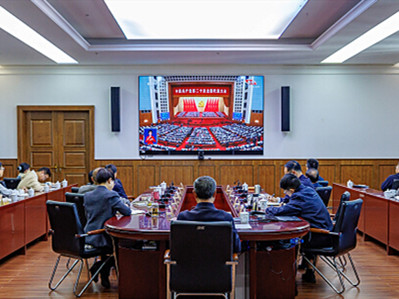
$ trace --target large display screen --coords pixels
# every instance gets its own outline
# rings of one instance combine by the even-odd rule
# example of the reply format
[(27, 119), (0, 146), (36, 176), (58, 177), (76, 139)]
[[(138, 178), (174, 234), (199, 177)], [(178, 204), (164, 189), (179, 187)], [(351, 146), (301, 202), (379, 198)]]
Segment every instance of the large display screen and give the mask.
[(263, 124), (264, 120), (264, 80), (263, 76), (230, 75), (222, 76), (213, 75), (209, 76), (177, 76), (139, 76), (139, 154), (161, 154), (165, 155), (184, 154), (196, 154), (200, 151), (206, 154), (230, 154), (234, 155), (247, 154), (263, 154), (264, 132)]

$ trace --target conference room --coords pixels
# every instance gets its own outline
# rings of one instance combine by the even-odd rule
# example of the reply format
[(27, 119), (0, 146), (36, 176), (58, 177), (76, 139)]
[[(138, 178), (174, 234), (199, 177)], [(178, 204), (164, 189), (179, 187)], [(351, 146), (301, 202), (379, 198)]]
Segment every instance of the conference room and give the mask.
[[(181, 212), (195, 208), (194, 183), (198, 177), (209, 176), (216, 180), (215, 207), (231, 214), (241, 242), (235, 273), (235, 298), (353, 298), (398, 297), (399, 263), (396, 224), (396, 194), (381, 190), (381, 184), (397, 171), (399, 142), (395, 135), (399, 87), (396, 14), (399, 9), (398, 1), (346, 0), (333, 3), (327, 0), (277, 1), (276, 7), (265, 7), (273, 1), (222, 1), (202, 2), (117, 1), (0, 0), (0, 160), (5, 188), (9, 189), (21, 174), (17, 167), (25, 161), (36, 174), (43, 167), (49, 167), (48, 192), (40, 191), (30, 196), (28, 188), (17, 194), (2, 194), (0, 210), (0, 253), (0, 298), (73, 298), (79, 263), (55, 291), (50, 290), (49, 283), (58, 254), (53, 248), (54, 232), (46, 205), (47, 200), (66, 204), (66, 195), (87, 184), (89, 172), (110, 164), (114, 165), (132, 211), (140, 210), (140, 202), (152, 201), (159, 205), (160, 217), (152, 217), (151, 209), (128, 216), (116, 215), (103, 227), (113, 246), (116, 262), (111, 268), (108, 288), (97, 282), (84, 265), (76, 294), (93, 278), (81, 296), (88, 298), (167, 298), (168, 277), (164, 254), (171, 246), (171, 225)], [(309, 158), (318, 159), (318, 173), (331, 189), (325, 207), (333, 219), (339, 208), (342, 195), (348, 190), (351, 201), (362, 200), (355, 238), (356, 246), (349, 251), (361, 282), (354, 287), (343, 277), (344, 290), (340, 296), (315, 270), (315, 282), (305, 282), (301, 247), (312, 225), (302, 217), (292, 222), (267, 218), (260, 200), (286, 196), (280, 184), (287, 162), (296, 160), (305, 176)], [(342, 286), (338, 275), (318, 256), (316, 266), (339, 291)], [(360, 46), (372, 33), (386, 28), (391, 30), (365, 46)], [(340, 272), (352, 274), (351, 261), (337, 258)], [(44, 50), (19, 35), (24, 29), (33, 40), (45, 43)], [(62, 258), (57, 270), (66, 270), (77, 260)], [(249, 212), (249, 226), (241, 226), (241, 212)], [(281, 15), (280, 27), (273, 27), (269, 21)], [(194, 16), (206, 16), (206, 22), (193, 22)], [(291, 244), (289, 248), (278, 248), (276, 241)], [(252, 214), (254, 197), (260, 211)], [(89, 259), (89, 267), (99, 260), (99, 255)], [(162, 197), (163, 181), (170, 192)], [(134, 20), (124, 22), (126, 14)], [(122, 8), (124, 2), (134, 6)]]

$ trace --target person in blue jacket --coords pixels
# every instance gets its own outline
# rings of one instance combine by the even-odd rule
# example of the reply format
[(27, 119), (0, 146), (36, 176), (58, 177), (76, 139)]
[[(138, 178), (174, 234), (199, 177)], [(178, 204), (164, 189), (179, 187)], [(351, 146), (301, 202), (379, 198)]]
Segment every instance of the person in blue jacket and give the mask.
[(117, 192), (120, 196), (120, 197), (125, 198), (127, 199), (128, 197), (126, 194), (122, 184), (121, 180), (117, 178), (117, 169), (115, 165), (113, 164), (109, 164), (105, 166), (105, 168), (111, 170), (113, 173), (115, 178), (114, 182), (114, 186), (113, 191)]
[[(288, 174), (289, 173), (293, 174), (300, 180), (301, 184), (308, 187), (315, 188), (309, 178), (304, 175), (303, 175), (301, 166), (297, 161), (293, 160), (292, 160), (288, 162), (287, 162), (284, 167), (284, 174)], [(281, 202), (286, 203), (290, 200), (290, 195), (286, 194), (284, 198), (280, 199)]]
[[(266, 213), (277, 216), (281, 215), (292, 216), (298, 216), (309, 222), (310, 227), (323, 229), (331, 231), (333, 227), (332, 221), (329, 213), (321, 198), (314, 189), (303, 185), (295, 174), (288, 173), (280, 180), (280, 186), (286, 195), (290, 196), (288, 203), (280, 207), (271, 207), (266, 209)], [(328, 235), (324, 236), (318, 235), (314, 235), (307, 240), (305, 238), (306, 246), (316, 247), (325, 247), (327, 243), (329, 246), (331, 241)], [(302, 276), (305, 281), (311, 282), (315, 282), (314, 270), (308, 268), (303, 276)], [(313, 259), (315, 257), (309, 257)]]
[[(311, 158), (307, 160), (306, 164), (306, 168), (307, 170), (311, 168), (313, 168), (317, 170), (319, 170), (319, 163), (317, 159)], [(318, 181), (324, 181), (324, 180), (319, 174), (318, 177)]]
[[(106, 221), (116, 215), (116, 212), (120, 212), (123, 216), (129, 216), (131, 213), (131, 209), (125, 204), (123, 202), (118, 193), (112, 190), (114, 186), (114, 174), (109, 169), (102, 168), (97, 171), (96, 179), (98, 186), (95, 190), (85, 193), (84, 198), (84, 204), (87, 221), (84, 230), (86, 232), (101, 229), (103, 229)], [(96, 262), (90, 269), (91, 273), (95, 273), (100, 266), (107, 253), (109, 254), (113, 252), (112, 240), (106, 232), (102, 232), (104, 233), (92, 235), (86, 237), (86, 244), (97, 248), (101, 248), (104, 253), (100, 262)], [(111, 261), (106, 264), (101, 271), (101, 284), (106, 288), (110, 288), (109, 275), (111, 266), (113, 265), (115, 261)], [(97, 277), (93, 280), (97, 281)]]
[(386, 180), (382, 183), (381, 187), (382, 191), (385, 191), (389, 189), (392, 189), (392, 186), (395, 180), (399, 180), (399, 163), (398, 163), (395, 169), (395, 174), (388, 176)]
[[(241, 245), (239, 237), (236, 229), (234, 223), (232, 216), (228, 213), (222, 210), (216, 209), (213, 203), (215, 199), (214, 197), (216, 189), (216, 181), (212, 178), (208, 176), (203, 176), (196, 179), (194, 183), (194, 188), (193, 193), (196, 200), (197, 204), (195, 208), (191, 210), (187, 210), (182, 212), (178, 214), (177, 220), (202, 221), (229, 221), (232, 223), (233, 235), (234, 239), (233, 250), (236, 254), (241, 251)], [(215, 240), (216, 243), (219, 240)]]

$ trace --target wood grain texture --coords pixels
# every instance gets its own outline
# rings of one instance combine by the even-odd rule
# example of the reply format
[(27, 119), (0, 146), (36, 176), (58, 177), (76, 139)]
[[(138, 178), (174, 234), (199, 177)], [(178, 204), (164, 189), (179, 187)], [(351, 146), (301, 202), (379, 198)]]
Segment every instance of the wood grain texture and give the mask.
[[(92, 169), (112, 163), (118, 167), (118, 176), (121, 180), (128, 195), (137, 196), (149, 187), (163, 182), (179, 184), (181, 182), (191, 185), (198, 176), (205, 175), (210, 175), (214, 177), (218, 184), (232, 184), (238, 180), (242, 183), (245, 182), (250, 185), (260, 184), (263, 189), (270, 194), (283, 195), (279, 185), (280, 179), (284, 175), (283, 168), (288, 159), (226, 160), (211, 159), (201, 161), (195, 160), (91, 160)], [(356, 184), (365, 184), (374, 189), (379, 189), (383, 180), (389, 175), (394, 173), (398, 160), (392, 159), (324, 159), (319, 161), (319, 167), (320, 175), (332, 185), (333, 182), (345, 184), (349, 178)], [(17, 159), (0, 159), (6, 166), (5, 176), (13, 177), (10, 173), (16, 174)], [(303, 172), (306, 172), (306, 159), (296, 160), (301, 164)], [(86, 173), (81, 177), (86, 184)], [(75, 171), (69, 175), (76, 175)], [(77, 156), (80, 160), (84, 158)]]

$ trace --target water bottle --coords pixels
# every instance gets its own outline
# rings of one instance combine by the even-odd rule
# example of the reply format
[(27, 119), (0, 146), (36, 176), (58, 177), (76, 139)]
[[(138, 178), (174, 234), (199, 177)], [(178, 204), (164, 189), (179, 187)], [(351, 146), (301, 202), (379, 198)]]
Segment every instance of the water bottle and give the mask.
[(66, 179), (65, 178), (62, 182), (62, 187), (64, 188), (68, 186), (68, 183)]

